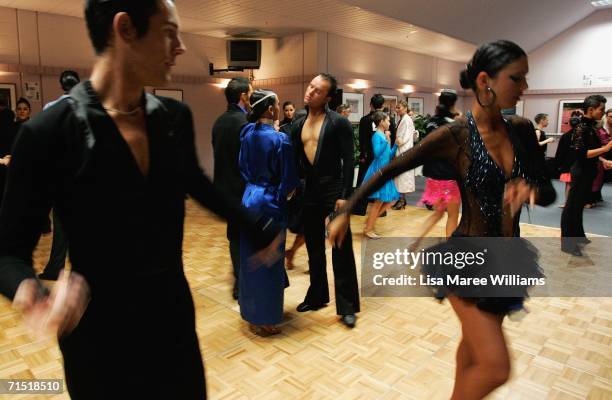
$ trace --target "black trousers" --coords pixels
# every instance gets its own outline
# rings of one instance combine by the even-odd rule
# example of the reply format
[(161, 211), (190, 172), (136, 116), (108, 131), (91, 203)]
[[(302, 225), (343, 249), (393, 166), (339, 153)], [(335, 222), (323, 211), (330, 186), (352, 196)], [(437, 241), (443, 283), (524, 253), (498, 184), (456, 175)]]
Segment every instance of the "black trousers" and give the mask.
[[(357, 187), (361, 186), (368, 169), (372, 161), (373, 160), (365, 160), (364, 162), (360, 162), (359, 165), (358, 175), (357, 182)], [(368, 204), (369, 202), (367, 198), (364, 198), (357, 203), (353, 209), (353, 214), (358, 215), (365, 216), (367, 211)]]
[(583, 216), (584, 206), (591, 197), (592, 184), (595, 177), (595, 171), (575, 164), (570, 170), (571, 176), (570, 188), (565, 206), (562, 213), (561, 220), (561, 228), (562, 246), (570, 248), (575, 247), (576, 243), (575, 238), (584, 238), (585, 234), (583, 224)]
[[(326, 264), (325, 243), (325, 218), (334, 210), (334, 205), (321, 205), (307, 204), (304, 208), (304, 232), (309, 261), (310, 286), (304, 301), (309, 304), (316, 306), (325, 304), (329, 302), (329, 294)], [(355, 262), (350, 227), (340, 248), (333, 248), (332, 253), (332, 259), (337, 315), (353, 314), (360, 311), (359, 293)]]
[(234, 278), (234, 288), (238, 288), (239, 284), (240, 257), (240, 231), (239, 227), (232, 224), (228, 223), (227, 228), (227, 238), (229, 242), (229, 246), (230, 254), (233, 270)]
[(53, 223), (53, 237), (51, 251), (49, 260), (43, 271), (43, 274), (53, 277), (58, 277), (60, 271), (64, 269), (67, 254), (68, 244), (61, 222), (54, 209), (52, 213)]

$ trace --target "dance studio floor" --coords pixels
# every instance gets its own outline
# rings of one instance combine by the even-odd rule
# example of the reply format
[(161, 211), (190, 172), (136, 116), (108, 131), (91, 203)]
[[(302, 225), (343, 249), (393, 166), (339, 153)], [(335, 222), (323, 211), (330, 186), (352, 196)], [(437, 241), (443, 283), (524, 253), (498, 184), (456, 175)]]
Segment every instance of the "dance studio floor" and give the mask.
[[(285, 309), (286, 313), (282, 335), (266, 338), (254, 336), (240, 317), (238, 306), (230, 295), (232, 281), (224, 224), (189, 202), (185, 236), (185, 269), (196, 304), (198, 334), (205, 361), (209, 399), (449, 399), (454, 377), (454, 356), (460, 333), (458, 322), (448, 303), (440, 304), (430, 298), (364, 298), (356, 329), (350, 330), (339, 323), (333, 303), (318, 312), (298, 313), (294, 309), (302, 300), (308, 285), (306, 249), (301, 249), (296, 258), (296, 269), (289, 271), (291, 285), (286, 291)], [(513, 368), (511, 381), (489, 397), (496, 399), (612, 399), (612, 298), (541, 298), (528, 301), (529, 313), (519, 321), (506, 320), (504, 326), (511, 349)], [(56, 344), (50, 340), (31, 340), (19, 324), (19, 319), (6, 300), (0, 298), (0, 378), (62, 378), (61, 356)], [(408, 207), (379, 220), (377, 230), (385, 236), (412, 236), (430, 213), (424, 209)], [(525, 236), (559, 236), (558, 229), (523, 225), (522, 232)], [(39, 269), (49, 254), (50, 237), (44, 237), (37, 250), (35, 260)], [(14, 395), (13, 399), (68, 399), (67, 394), (32, 397)], [(365, 217), (353, 217), (353, 232), (361, 232)], [(355, 235), (355, 253), (359, 266), (361, 234)], [(438, 225), (431, 235), (443, 235), (442, 227)]]

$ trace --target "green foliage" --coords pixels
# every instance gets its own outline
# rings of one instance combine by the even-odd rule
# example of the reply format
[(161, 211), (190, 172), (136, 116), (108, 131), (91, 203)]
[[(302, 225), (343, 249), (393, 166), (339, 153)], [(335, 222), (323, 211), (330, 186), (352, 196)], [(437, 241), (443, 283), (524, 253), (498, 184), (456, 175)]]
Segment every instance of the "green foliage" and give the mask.
[(353, 123), (352, 125), (353, 129), (354, 147), (354, 162), (356, 166), (359, 160), (360, 151), (359, 132), (359, 124), (357, 123), (358, 124)]
[(418, 131), (419, 135), (418, 133), (419, 138), (423, 138), (425, 136), (426, 130), (427, 129), (425, 129), (430, 117), (429, 115), (424, 116), (420, 115), (419, 115), (412, 117), (415, 128)]

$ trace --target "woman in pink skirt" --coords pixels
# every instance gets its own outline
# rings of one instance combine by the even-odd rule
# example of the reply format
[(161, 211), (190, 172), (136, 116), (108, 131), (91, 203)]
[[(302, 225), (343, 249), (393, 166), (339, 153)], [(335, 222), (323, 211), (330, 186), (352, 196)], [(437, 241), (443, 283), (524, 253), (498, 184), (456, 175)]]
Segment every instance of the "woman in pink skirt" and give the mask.
[[(568, 172), (564, 172), (566, 173), (561, 173), (559, 179), (560, 181), (565, 183), (565, 198), (567, 201), (567, 198), (569, 191), (571, 180), (571, 174)], [(561, 205), (558, 207), (563, 208), (565, 206), (565, 203)]]
[[(422, 228), (422, 231), (419, 237), (424, 237), (443, 216), (445, 212), (448, 214), (446, 225), (446, 237), (450, 237), (458, 225), (459, 209), (461, 202), (460, 192), (456, 181), (452, 179), (456, 175), (453, 169), (443, 162), (437, 161), (432, 161), (424, 164), (424, 174), (428, 177), (426, 180), (425, 190), (418, 204), (427, 204), (434, 207), (434, 212), (426, 221)], [(438, 128), (449, 123), (452, 123), (456, 114), (454, 107), (458, 96), (454, 90), (443, 90), (440, 95), (438, 100), (439, 104), (436, 108), (435, 116), (431, 117), (426, 126), (426, 135)]]
[(459, 209), (461, 202), (460, 192), (456, 180), (438, 180), (427, 178), (425, 191), (418, 204), (429, 204), (433, 205), (433, 213), (427, 219), (423, 225), (422, 231), (418, 237), (425, 237), (436, 223), (443, 217), (445, 212), (447, 213), (446, 234), (447, 239), (455, 230), (458, 223), (459, 213)]

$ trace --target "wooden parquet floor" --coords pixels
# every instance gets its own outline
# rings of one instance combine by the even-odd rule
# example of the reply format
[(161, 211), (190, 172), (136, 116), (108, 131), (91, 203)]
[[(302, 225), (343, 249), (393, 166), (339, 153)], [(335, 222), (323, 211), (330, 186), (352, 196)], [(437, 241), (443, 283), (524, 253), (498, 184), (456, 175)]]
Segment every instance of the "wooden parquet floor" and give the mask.
[[(356, 329), (349, 330), (337, 321), (333, 297), (330, 306), (317, 312), (297, 313), (294, 308), (302, 301), (308, 285), (306, 248), (301, 248), (296, 257), (296, 269), (289, 272), (291, 285), (285, 292), (285, 317), (281, 335), (265, 338), (254, 336), (240, 317), (237, 304), (231, 297), (232, 278), (224, 224), (189, 202), (184, 245), (185, 269), (196, 304), (197, 328), (206, 367), (209, 399), (448, 399), (453, 384), (455, 351), (459, 338), (459, 324), (448, 303), (441, 304), (430, 298), (363, 298)], [(505, 320), (504, 328), (511, 347), (513, 368), (511, 381), (491, 395), (491, 399), (612, 399), (612, 298), (539, 298), (528, 301), (529, 313), (519, 321)], [(50, 340), (33, 340), (26, 335), (18, 317), (5, 299), (0, 299), (0, 378), (62, 378), (61, 355), (55, 342)], [(388, 217), (379, 220), (377, 230), (386, 236), (413, 236), (428, 215), (425, 209), (408, 208), (402, 211), (392, 211)], [(555, 229), (524, 225), (522, 231), (524, 236), (554, 236), (560, 233)], [(44, 237), (36, 252), (34, 260), (38, 269), (43, 265), (49, 252), (50, 237)], [(67, 394), (40, 396), (0, 396), (9, 399), (68, 399)], [(354, 234), (355, 255), (359, 266), (361, 233)], [(362, 232), (364, 217), (353, 217), (353, 232)], [(440, 224), (432, 231), (432, 236), (444, 234)]]

